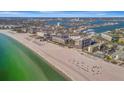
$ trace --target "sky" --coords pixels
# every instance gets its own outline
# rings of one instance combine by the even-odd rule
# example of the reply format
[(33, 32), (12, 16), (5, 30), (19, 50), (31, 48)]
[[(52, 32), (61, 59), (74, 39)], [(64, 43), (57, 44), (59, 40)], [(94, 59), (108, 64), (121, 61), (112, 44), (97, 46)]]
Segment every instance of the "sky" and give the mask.
[(0, 11), (0, 17), (124, 17), (124, 11)]

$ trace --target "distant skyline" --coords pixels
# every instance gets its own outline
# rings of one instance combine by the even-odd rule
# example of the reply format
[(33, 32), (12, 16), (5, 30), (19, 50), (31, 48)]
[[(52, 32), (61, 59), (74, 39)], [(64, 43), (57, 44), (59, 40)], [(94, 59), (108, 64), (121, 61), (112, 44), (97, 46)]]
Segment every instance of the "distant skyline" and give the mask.
[(0, 11), (0, 17), (124, 17), (124, 11)]

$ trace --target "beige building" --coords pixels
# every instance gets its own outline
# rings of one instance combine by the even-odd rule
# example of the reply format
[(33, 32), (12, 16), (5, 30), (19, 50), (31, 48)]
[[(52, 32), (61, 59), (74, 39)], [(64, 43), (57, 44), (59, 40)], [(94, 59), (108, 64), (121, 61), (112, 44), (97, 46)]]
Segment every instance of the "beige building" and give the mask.
[(89, 46), (87, 51), (90, 53), (92, 53), (93, 52), (95, 48), (100, 47), (101, 43), (96, 43), (96, 44)]
[(103, 39), (110, 41), (112, 41), (112, 36), (108, 35), (104, 33), (102, 33), (101, 36)]
[(85, 37), (83, 38), (82, 38), (75, 40), (75, 47), (77, 48), (81, 48), (86, 47), (90, 45), (91, 45), (91, 44), (93, 41), (91, 38)]
[(119, 38), (119, 42), (122, 43), (124, 43), (124, 38)]
[(63, 38), (55, 36), (53, 36), (52, 39), (52, 41), (62, 44), (65, 44), (63, 45), (67, 44), (67, 43), (69, 39), (70, 38)]
[(44, 34), (46, 33), (42, 32), (36, 32), (36, 35), (40, 37), (44, 37)]

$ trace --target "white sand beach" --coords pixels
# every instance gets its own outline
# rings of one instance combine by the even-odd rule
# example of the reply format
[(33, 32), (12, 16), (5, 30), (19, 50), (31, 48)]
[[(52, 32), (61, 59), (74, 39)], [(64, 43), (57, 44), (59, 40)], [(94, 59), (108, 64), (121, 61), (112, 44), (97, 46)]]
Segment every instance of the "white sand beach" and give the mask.
[(32, 50), (38, 54), (46, 60), (47, 60), (49, 64), (50, 64), (63, 73), (67, 76), (72, 80), (116, 80), (124, 80), (124, 68), (116, 65), (105, 62), (104, 61), (104, 60), (94, 57), (86, 56), (87, 55), (82, 55), (77, 51), (75, 49), (71, 49), (59, 46), (51, 43), (45, 42), (36, 43), (38, 42), (34, 40), (36, 39), (31, 39), (28, 34), (22, 33), (17, 33), (13, 34), (6, 30), (0, 30), (0, 33), (2, 33), (15, 39)]

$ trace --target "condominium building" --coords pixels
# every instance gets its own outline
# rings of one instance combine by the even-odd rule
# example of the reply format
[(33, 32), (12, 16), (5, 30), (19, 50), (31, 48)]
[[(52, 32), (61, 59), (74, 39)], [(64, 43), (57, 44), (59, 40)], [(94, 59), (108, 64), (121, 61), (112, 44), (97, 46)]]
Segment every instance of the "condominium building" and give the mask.
[(56, 42), (57, 43), (63, 44), (64, 45), (68, 43), (69, 39), (70, 38), (64, 38), (56, 36), (52, 36), (52, 41)]
[(82, 39), (75, 40), (75, 47), (78, 48), (83, 48), (93, 44), (93, 42), (96, 42), (90, 38), (80, 38)]
[(108, 35), (104, 33), (102, 33), (101, 36), (102, 38), (108, 41), (112, 41), (112, 36)]

